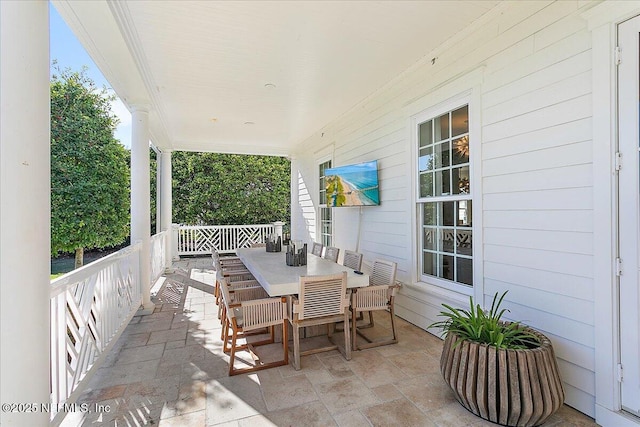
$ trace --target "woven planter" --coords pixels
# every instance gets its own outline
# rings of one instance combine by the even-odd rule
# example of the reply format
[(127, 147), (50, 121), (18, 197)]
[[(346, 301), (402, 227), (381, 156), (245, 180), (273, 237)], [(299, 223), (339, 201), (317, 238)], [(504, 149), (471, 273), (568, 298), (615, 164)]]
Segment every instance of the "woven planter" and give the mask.
[(547, 418), (558, 410), (564, 404), (564, 392), (552, 346), (548, 338), (536, 331), (528, 329), (541, 339), (541, 346), (535, 349), (505, 350), (474, 342), (464, 341), (454, 348), (458, 337), (452, 333), (448, 334), (444, 344), (440, 365), (442, 375), (453, 391), (458, 401), (467, 409), (480, 417), (495, 423), (510, 426), (536, 426), (544, 423)]

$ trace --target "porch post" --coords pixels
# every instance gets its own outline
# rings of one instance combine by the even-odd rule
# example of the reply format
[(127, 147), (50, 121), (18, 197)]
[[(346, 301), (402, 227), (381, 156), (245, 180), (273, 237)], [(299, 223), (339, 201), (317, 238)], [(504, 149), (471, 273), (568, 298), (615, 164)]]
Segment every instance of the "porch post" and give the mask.
[(161, 154), (160, 150), (153, 148), (156, 156), (156, 191), (155, 198), (156, 202), (155, 206), (156, 210), (155, 215), (156, 224), (154, 234), (157, 234), (163, 231), (162, 224), (162, 208), (161, 204), (162, 196), (162, 170), (164, 166), (162, 165)]
[(281, 221), (276, 221), (274, 222), (273, 223), (274, 229), (274, 233), (282, 239), (283, 237), (283, 227), (285, 223)]
[(154, 306), (150, 299), (151, 276), (150, 213), (150, 179), (149, 144), (148, 109), (144, 106), (134, 106), (132, 113), (131, 171), (131, 244), (141, 241), (142, 245), (140, 256), (140, 281), (142, 289), (142, 298), (143, 310), (141, 314), (149, 313), (153, 311)]
[(165, 241), (165, 267), (170, 270), (172, 266), (172, 253), (173, 249), (172, 242), (173, 238), (172, 221), (172, 179), (171, 150), (162, 150), (160, 158), (161, 169), (160, 189), (161, 187), (160, 203), (161, 219), (160, 230), (166, 232)]
[[(3, 343), (0, 349), (0, 394), (4, 408), (0, 413), (0, 426), (49, 425), (49, 415), (40, 405), (50, 402), (50, 135), (49, 26), (48, 1), (0, 1), (0, 164), (0, 334)], [(29, 404), (7, 410), (3, 404)]]

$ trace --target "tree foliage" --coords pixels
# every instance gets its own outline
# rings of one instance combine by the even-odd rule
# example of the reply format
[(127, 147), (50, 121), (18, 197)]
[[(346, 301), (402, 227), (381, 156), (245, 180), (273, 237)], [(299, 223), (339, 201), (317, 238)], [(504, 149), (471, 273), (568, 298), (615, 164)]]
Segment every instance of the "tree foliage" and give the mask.
[(121, 244), (129, 235), (130, 186), (129, 153), (113, 136), (118, 119), (111, 111), (111, 101), (115, 98), (104, 88), (98, 89), (93, 81), (85, 75), (86, 69), (79, 72), (57, 69), (51, 80), (51, 219), (51, 250), (54, 255), (60, 252), (76, 252), (76, 266), (83, 249), (101, 248)]
[(290, 160), (280, 157), (243, 155), (212, 153), (174, 152), (172, 156), (173, 194), (173, 222), (194, 225), (261, 224), (282, 221), (289, 223), (290, 213)]

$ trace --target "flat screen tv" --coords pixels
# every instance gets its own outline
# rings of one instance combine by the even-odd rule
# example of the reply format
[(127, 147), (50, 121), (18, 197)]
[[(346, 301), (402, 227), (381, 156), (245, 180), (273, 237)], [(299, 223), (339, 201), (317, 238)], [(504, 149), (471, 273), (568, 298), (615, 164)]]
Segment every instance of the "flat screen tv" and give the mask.
[(331, 168), (325, 170), (325, 180), (326, 188), (327, 206), (332, 207), (342, 207), (380, 205), (378, 178), (377, 160), (374, 161)]

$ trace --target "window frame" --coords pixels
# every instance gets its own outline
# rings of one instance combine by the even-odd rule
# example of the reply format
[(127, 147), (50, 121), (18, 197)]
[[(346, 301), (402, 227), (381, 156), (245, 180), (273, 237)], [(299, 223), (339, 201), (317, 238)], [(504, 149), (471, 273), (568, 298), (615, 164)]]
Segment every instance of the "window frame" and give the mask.
[[(449, 99), (424, 110), (411, 117), (412, 169), (412, 180), (414, 189), (412, 203), (414, 211), (413, 232), (415, 236), (414, 247), (414, 272), (417, 284), (433, 288), (433, 287), (466, 295), (475, 296), (483, 291), (481, 236), (481, 179), (479, 175), (480, 149), (480, 133), (476, 126), (479, 121), (473, 114), (477, 114), (479, 102), (476, 91), (470, 90), (460, 95)], [(454, 111), (464, 105), (468, 105), (469, 165), (470, 192), (465, 194), (450, 194), (442, 196), (435, 196), (423, 197), (420, 192), (420, 169), (419, 165), (420, 153), (420, 124), (439, 117), (443, 114)], [(471, 233), (473, 241), (471, 256), (472, 262), (473, 284), (469, 285), (430, 275), (423, 274), (423, 212), (426, 202), (433, 202), (462, 201), (463, 200), (472, 200), (472, 219)]]
[[(325, 166), (325, 170), (332, 167), (333, 163), (333, 160), (331, 156), (325, 156), (325, 157), (318, 159), (316, 163), (318, 176), (317, 182), (318, 184), (318, 203), (317, 226), (317, 233), (318, 243), (321, 243), (325, 246), (333, 246), (334, 236), (334, 224), (332, 208), (327, 206), (326, 201), (326, 189), (322, 189), (322, 180), (325, 176), (320, 174), (322, 166), (328, 163), (328, 166)], [(324, 224), (328, 224), (330, 231), (329, 233), (325, 233)], [(324, 213), (328, 213), (330, 217), (327, 222), (324, 218)], [(323, 193), (325, 197), (323, 201)]]

